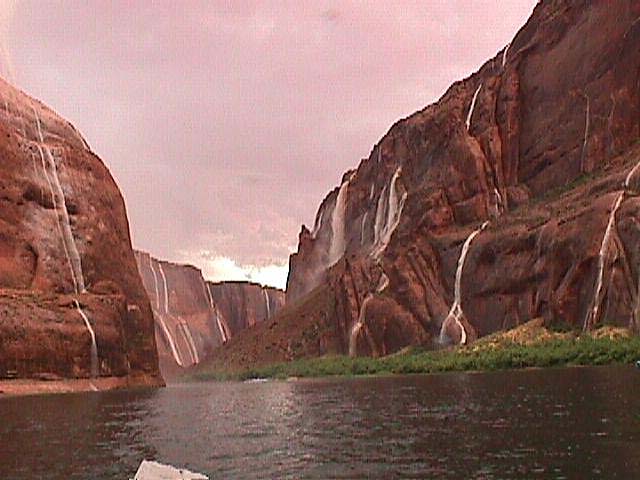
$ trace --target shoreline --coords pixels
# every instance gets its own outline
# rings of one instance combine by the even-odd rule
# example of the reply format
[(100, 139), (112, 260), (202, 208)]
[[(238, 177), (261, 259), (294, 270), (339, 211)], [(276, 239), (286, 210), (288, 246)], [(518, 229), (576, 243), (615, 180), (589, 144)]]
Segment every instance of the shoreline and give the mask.
[(640, 357), (640, 337), (628, 337), (616, 338), (584, 336), (547, 339), (526, 344), (509, 341), (498, 344), (480, 341), (470, 345), (446, 350), (425, 350), (417, 348), (379, 358), (336, 355), (263, 365), (245, 369), (227, 370), (220, 368), (201, 371), (189, 377), (189, 381), (239, 381), (257, 379), (278, 379), (351, 378), (370, 376), (386, 376), (420, 374), (466, 373), (548, 368), (617, 365), (633, 365)]
[(49, 380), (25, 379), (10, 379), (0, 380), (0, 400), (7, 398), (41, 395), (51, 395), (90, 392), (102, 392), (116, 390), (155, 388), (163, 387), (165, 383), (159, 376), (143, 375), (133, 375), (135, 376), (117, 377), (81, 378)]

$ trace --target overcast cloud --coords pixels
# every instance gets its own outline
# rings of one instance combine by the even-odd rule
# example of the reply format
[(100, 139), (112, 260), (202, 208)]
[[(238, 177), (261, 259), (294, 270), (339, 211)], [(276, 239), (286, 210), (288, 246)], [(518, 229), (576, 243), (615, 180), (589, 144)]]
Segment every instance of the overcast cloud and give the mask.
[(198, 265), (211, 280), (248, 278), (283, 287), (289, 253), (295, 249), (301, 223), (312, 224), (318, 204), (347, 168), (353, 168), (395, 121), (436, 100), (452, 82), (466, 76), (506, 45), (531, 12), (536, 0), (348, 1), (142, 1), (0, 0), (0, 42), (4, 43), (3, 73), (13, 70), (16, 84), (73, 122), (111, 170), (126, 199), (134, 245), (158, 257)]

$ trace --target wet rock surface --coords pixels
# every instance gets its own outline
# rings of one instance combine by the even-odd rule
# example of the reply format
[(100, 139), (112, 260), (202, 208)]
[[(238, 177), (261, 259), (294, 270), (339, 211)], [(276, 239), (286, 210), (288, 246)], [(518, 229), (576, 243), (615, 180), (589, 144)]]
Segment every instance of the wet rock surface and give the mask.
[(0, 377), (24, 378), (46, 374), (64, 377), (86, 377), (91, 375), (91, 334), (78, 310), (82, 310), (95, 334), (98, 354), (98, 376), (145, 376), (160, 384), (151, 310), (136, 268), (123, 198), (105, 165), (90, 149), (75, 128), (47, 107), (1, 80), (0, 82)]
[[(639, 330), (640, 231), (638, 186), (640, 154), (640, 3), (629, 0), (616, 1), (549, 0), (538, 3), (530, 19), (509, 45), (469, 77), (452, 85), (439, 101), (396, 123), (355, 170), (348, 171), (320, 205), (313, 230), (302, 226), (297, 252), (291, 256), (285, 313), (293, 307), (323, 323), (322, 314), (330, 318), (329, 326), (320, 333), (315, 344), (328, 346), (298, 352), (299, 357), (334, 352), (381, 356), (415, 344), (437, 347), (443, 343), (463, 343), (538, 318), (586, 330), (605, 323)], [(461, 274), (459, 321), (446, 321), (455, 305), (455, 276), (463, 245), (484, 222), (489, 222), (471, 243)], [(331, 297), (322, 312), (305, 311), (301, 306), (318, 287)], [(261, 330), (242, 342), (253, 346), (252, 358), (259, 360)], [(614, 215), (611, 241), (603, 241), (615, 202), (624, 190), (623, 199)], [(291, 328), (283, 334), (294, 343), (309, 332)], [(590, 319), (595, 303), (599, 304), (597, 315)], [(596, 294), (599, 276), (602, 280), (601, 294)], [(335, 260), (334, 251), (345, 252)]]

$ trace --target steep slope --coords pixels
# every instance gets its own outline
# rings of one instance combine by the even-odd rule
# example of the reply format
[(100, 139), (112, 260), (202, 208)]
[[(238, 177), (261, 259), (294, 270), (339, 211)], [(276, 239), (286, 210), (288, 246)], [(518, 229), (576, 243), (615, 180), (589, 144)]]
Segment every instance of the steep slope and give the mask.
[(171, 380), (183, 374), (186, 369), (198, 364), (209, 356), (219, 347), (230, 340), (236, 333), (271, 316), (284, 303), (284, 292), (247, 282), (231, 282), (213, 283), (205, 281), (201, 271), (195, 267), (157, 260), (147, 253), (135, 251), (139, 271), (152, 306), (155, 323), (156, 340), (162, 373), (165, 379)]
[(41, 377), (129, 377), (131, 383), (160, 384), (151, 310), (136, 268), (123, 199), (107, 168), (91, 150), (75, 128), (39, 102), (0, 80), (0, 278), (0, 377), (20, 378)]
[[(297, 252), (290, 257), (286, 312), (305, 304), (308, 293), (319, 287), (332, 296), (330, 312), (303, 311), (321, 321), (321, 315), (330, 315), (334, 326), (320, 335), (338, 339), (337, 344), (318, 338), (316, 342), (349, 354), (385, 355), (411, 344), (465, 343), (500, 329), (512, 327), (537, 317), (587, 330), (604, 323), (640, 329), (639, 283), (640, 271), (640, 177), (638, 141), (640, 137), (640, 4), (635, 1), (548, 0), (540, 2), (513, 41), (469, 78), (454, 84), (436, 103), (396, 123), (355, 170), (349, 171), (321, 203), (312, 232), (303, 225)], [(286, 334), (293, 343), (310, 333), (291, 328)], [(256, 361), (270, 356), (265, 352), (252, 354)], [(316, 354), (309, 349), (299, 355)]]

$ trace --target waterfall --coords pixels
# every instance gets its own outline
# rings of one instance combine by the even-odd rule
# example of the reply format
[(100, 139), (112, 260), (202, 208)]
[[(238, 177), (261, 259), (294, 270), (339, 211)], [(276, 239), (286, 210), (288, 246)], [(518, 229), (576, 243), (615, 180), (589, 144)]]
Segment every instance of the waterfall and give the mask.
[(81, 293), (86, 292), (80, 257), (72, 232), (64, 193), (59, 180), (56, 163), (49, 147), (45, 145), (39, 117), (35, 109), (33, 109), (36, 120), (39, 142), (37, 145), (41, 160), (43, 172), (51, 194), (52, 200), (57, 216), (57, 225), (62, 240), (64, 252), (71, 270), (72, 278), (74, 285), (74, 289), (76, 293)]
[(446, 327), (452, 320), (460, 328), (461, 334), (460, 344), (466, 344), (467, 340), (467, 333), (461, 321), (463, 314), (461, 303), (461, 292), (462, 288), (461, 284), (463, 271), (469, 249), (474, 239), (490, 224), (486, 220), (479, 228), (475, 230), (469, 235), (464, 243), (458, 260), (455, 279), (454, 292), (454, 301), (449, 313), (442, 324), (440, 334), (440, 342), (444, 343), (446, 335)]
[(324, 214), (324, 208), (322, 208), (318, 213), (318, 214), (315, 221), (314, 228), (311, 234), (311, 238), (315, 239), (322, 226), (322, 222)]
[(502, 65), (503, 69), (506, 65), (507, 61), (507, 57), (509, 49), (511, 45), (511, 43), (508, 43), (504, 49), (503, 52)]
[[(365, 326), (366, 310), (370, 302), (374, 297), (374, 293), (369, 292), (364, 299), (359, 312), (358, 319), (353, 325), (350, 332), (349, 343), (349, 355), (352, 357), (356, 355), (357, 351), (357, 339), (361, 331)], [(389, 279), (385, 272), (383, 271), (380, 277), (375, 293), (381, 293), (389, 286)]]
[(223, 322), (221, 321), (217, 306), (214, 303), (210, 288), (211, 288), (210, 283), (206, 283), (205, 282), (211, 309), (215, 312), (217, 326), (222, 339), (223, 344), (229, 340), (230, 335), (228, 332), (228, 327), (223, 326)]
[(93, 379), (99, 376), (99, 369), (98, 354), (96, 338), (95, 332), (86, 314), (81, 307), (77, 299), (73, 300), (74, 305), (82, 318), (91, 338), (90, 363), (90, 374)]
[(168, 292), (168, 289), (166, 276), (163, 269), (162, 263), (158, 262), (159, 270), (163, 281), (164, 293), (164, 312), (165, 314), (169, 314)]
[(389, 279), (385, 272), (382, 272), (378, 286), (376, 290), (377, 294), (382, 292), (388, 287), (389, 283)]
[(350, 183), (350, 179), (342, 183), (336, 198), (336, 203), (332, 215), (331, 221), (332, 233), (331, 242), (329, 250), (329, 266), (331, 266), (337, 262), (343, 255), (346, 247), (345, 242), (345, 220), (347, 193), (348, 187)]
[(585, 331), (597, 322), (600, 307), (604, 296), (603, 287), (604, 272), (609, 251), (611, 235), (615, 228), (615, 216), (624, 199), (625, 191), (622, 191), (617, 197), (610, 214), (605, 232), (598, 255), (598, 264), (596, 281), (593, 299), (591, 308), (585, 318), (583, 329)]
[[(80, 256), (71, 229), (69, 215), (64, 194), (58, 175), (55, 159), (48, 145), (45, 144), (40, 119), (35, 108), (32, 108), (36, 122), (38, 137), (36, 144), (40, 156), (43, 173), (51, 195), (53, 205), (56, 212), (56, 221), (58, 232), (61, 238), (66, 259), (70, 269), (75, 293), (78, 294), (86, 291)], [(90, 367), (91, 377), (97, 377), (99, 372), (97, 344), (95, 332), (86, 314), (81, 307), (77, 299), (74, 299), (74, 304), (91, 336)]]
[(397, 183), (401, 174), (402, 168), (398, 167), (391, 179), (389, 186), (389, 195), (387, 200), (386, 217), (383, 222), (384, 215), (381, 211), (380, 200), (378, 203), (378, 208), (376, 214), (376, 223), (374, 226), (374, 248), (372, 252), (372, 257), (377, 258), (383, 253), (400, 221), (402, 212), (407, 196), (406, 190), (400, 199), (398, 198)]
[(168, 327), (165, 322), (161, 314), (154, 316), (154, 317), (160, 325), (166, 339), (169, 344), (174, 359), (179, 366), (183, 367), (184, 365), (177, 347)]
[(590, 126), (590, 97), (585, 94), (586, 102), (586, 111), (585, 128), (581, 158), (580, 169), (580, 173), (584, 172), (585, 165), (584, 164), (586, 159)]
[(266, 319), (269, 319), (271, 316), (270, 305), (269, 296), (268, 292), (266, 288), (262, 288), (264, 289), (262, 290), (264, 298), (266, 310)]
[(199, 364), (199, 357), (195, 343), (191, 332), (188, 324), (184, 321), (180, 321), (178, 325), (186, 341), (189, 352), (194, 364)]
[(625, 191), (629, 190), (632, 178), (633, 178), (640, 169), (640, 162), (638, 162), (632, 169), (628, 174), (625, 179), (624, 184)]
[(467, 115), (466, 122), (466, 126), (468, 132), (469, 130), (471, 125), (472, 115), (473, 115), (477, 99), (478, 96), (483, 85), (482, 82), (478, 87), (473, 96), (472, 101)]
[(364, 322), (366, 313), (366, 309), (369, 303), (374, 297), (370, 291), (366, 296), (361, 306), (357, 322), (352, 326), (350, 334), (349, 343), (349, 356), (353, 357), (356, 355), (357, 343), (357, 339), (360, 332), (364, 326)]
[(496, 201), (496, 214), (497, 216), (501, 215), (504, 211), (504, 204), (502, 196), (497, 188), (494, 188), (494, 193)]
[[(592, 304), (585, 318), (583, 325), (584, 332), (597, 323), (600, 309), (604, 296), (603, 284), (606, 265), (608, 258), (609, 250), (611, 243), (611, 237), (615, 233), (616, 225), (616, 215), (623, 202), (626, 195), (632, 193), (628, 191), (630, 189), (631, 181), (640, 168), (640, 161), (628, 173), (623, 184), (624, 188), (617, 197), (610, 213), (598, 256), (598, 263), (596, 280)], [(640, 305), (640, 282), (638, 283), (639, 296), (638, 301)], [(635, 312), (639, 311), (636, 305)]]
[(150, 255), (149, 256), (149, 263), (150, 269), (152, 273), (154, 281), (155, 294), (156, 304), (158, 312), (160, 311), (160, 300), (158, 282), (157, 274), (155, 269), (153, 265), (153, 261)]
[(386, 195), (387, 185), (385, 185), (378, 199), (374, 224), (374, 246), (380, 242), (381, 234), (384, 227), (385, 211), (385, 207), (389, 206), (385, 203)]
[(361, 224), (360, 241), (361, 246), (364, 245), (365, 237), (365, 230), (367, 218), (370, 211), (366, 211), (363, 216)]

